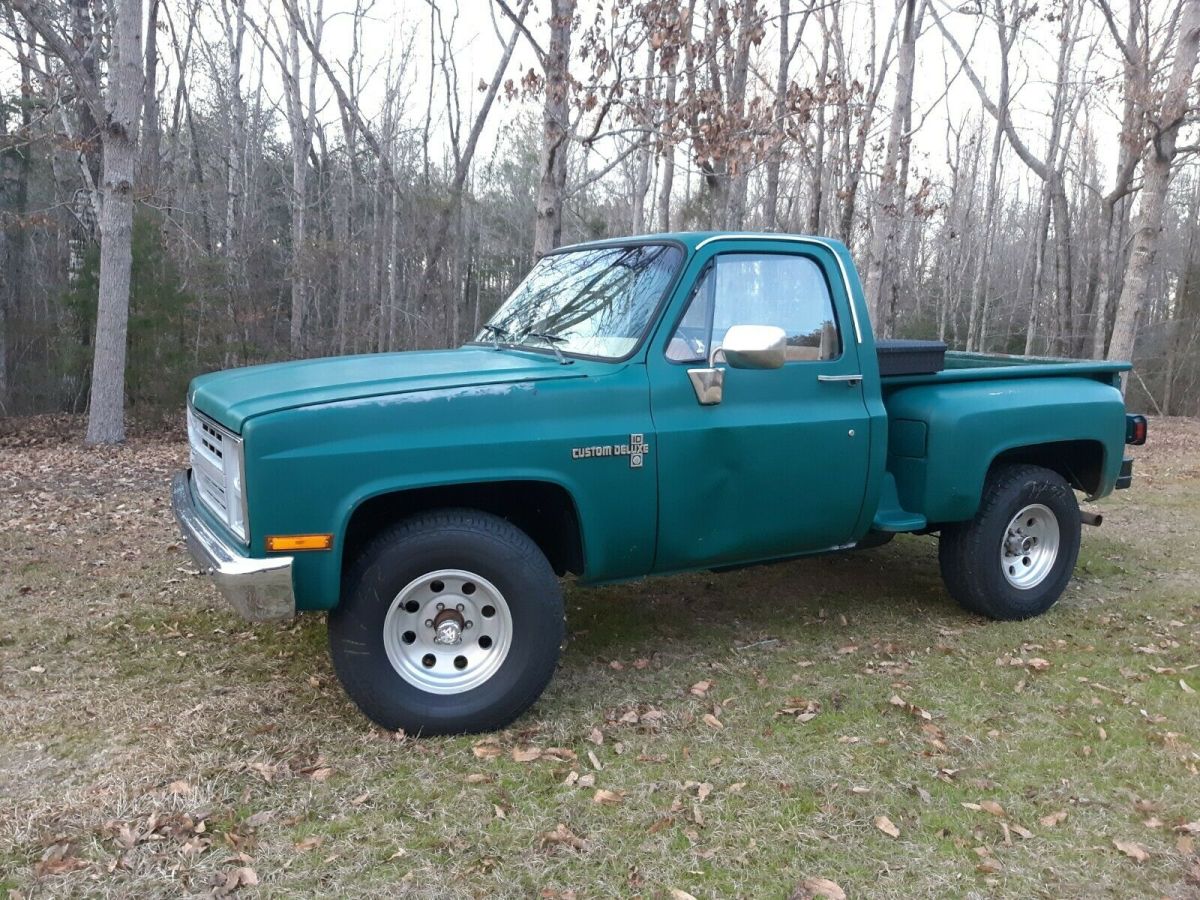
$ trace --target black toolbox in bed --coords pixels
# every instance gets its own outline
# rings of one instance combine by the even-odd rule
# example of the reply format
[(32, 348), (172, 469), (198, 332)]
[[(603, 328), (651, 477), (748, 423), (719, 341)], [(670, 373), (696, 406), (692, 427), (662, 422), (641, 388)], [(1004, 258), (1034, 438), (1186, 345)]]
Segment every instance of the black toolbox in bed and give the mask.
[(880, 376), (932, 374), (943, 370), (947, 346), (943, 341), (900, 340), (878, 340), (876, 345)]

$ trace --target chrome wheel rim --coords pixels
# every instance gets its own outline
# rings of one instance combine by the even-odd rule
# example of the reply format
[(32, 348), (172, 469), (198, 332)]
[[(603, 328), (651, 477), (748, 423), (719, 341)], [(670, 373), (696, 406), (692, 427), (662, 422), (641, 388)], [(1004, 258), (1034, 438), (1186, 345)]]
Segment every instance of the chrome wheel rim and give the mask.
[(510, 649), (513, 629), (510, 609), (502, 594), (491, 582), (472, 572), (455, 569), (439, 569), (416, 578), (400, 591), (392, 601), (384, 621), (383, 642), (390, 663), (397, 673), (409, 683), (423, 691), (443, 695), (463, 693), (479, 686), (491, 678), (503, 663)]
[(1048, 577), (1057, 559), (1060, 545), (1060, 529), (1057, 517), (1051, 509), (1042, 504), (1030, 504), (1019, 511), (1010, 521), (1001, 542), (1000, 561), (1003, 575), (1010, 585), (1021, 590), (1033, 589)]

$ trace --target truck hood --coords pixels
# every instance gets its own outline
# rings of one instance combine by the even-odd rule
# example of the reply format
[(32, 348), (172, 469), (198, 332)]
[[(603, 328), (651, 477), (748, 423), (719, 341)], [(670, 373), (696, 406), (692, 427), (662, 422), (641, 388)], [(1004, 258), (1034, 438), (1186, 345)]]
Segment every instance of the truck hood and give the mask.
[(551, 355), (505, 349), (466, 347), (456, 350), (424, 351), (323, 358), (254, 366), (211, 373), (192, 380), (188, 399), (196, 409), (238, 434), (247, 420), (255, 416), (293, 408), (409, 392), (553, 379), (578, 378), (613, 370), (614, 365), (577, 359), (564, 366)]

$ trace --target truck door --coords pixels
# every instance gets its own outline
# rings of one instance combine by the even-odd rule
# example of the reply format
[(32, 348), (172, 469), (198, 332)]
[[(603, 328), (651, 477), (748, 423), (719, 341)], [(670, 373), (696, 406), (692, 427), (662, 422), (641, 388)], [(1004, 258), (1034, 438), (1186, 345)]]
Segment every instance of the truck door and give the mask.
[[(689, 269), (692, 289), (674, 302), (649, 350), (647, 361), (658, 454), (659, 511), (655, 572), (769, 559), (837, 546), (853, 537), (867, 482), (870, 435), (856, 340), (845, 283), (833, 253), (821, 245), (750, 240), (715, 242), (695, 257)], [(721, 402), (702, 406), (688, 370), (706, 367), (709, 356), (732, 325), (773, 325), (787, 333), (786, 363), (776, 370), (729, 369), (718, 356), (716, 366), (724, 370)]]

